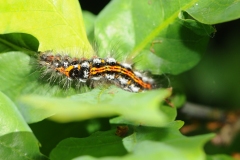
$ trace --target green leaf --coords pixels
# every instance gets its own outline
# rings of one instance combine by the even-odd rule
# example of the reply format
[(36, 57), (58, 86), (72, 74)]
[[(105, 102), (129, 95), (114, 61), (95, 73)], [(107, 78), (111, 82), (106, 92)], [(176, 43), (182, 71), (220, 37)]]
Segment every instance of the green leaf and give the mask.
[[(0, 33), (7, 33), (16, 32), (27, 33), (32, 35), (38, 39), (39, 43), (39, 51), (52, 50), (78, 50), (83, 51), (81, 50), (90, 51), (83, 55), (91, 57), (91, 47), (88, 41), (83, 23), (81, 10), (80, 9), (79, 3), (77, 0), (67, 1), (43, 0), (39, 0), (31, 1), (33, 0), (21, 1), (12, 0), (8, 1), (0, 1), (0, 18), (1, 20)], [(77, 55), (74, 52), (73, 55)]]
[(45, 159), (41, 154), (39, 151), (38, 141), (36, 139), (31, 130), (26, 123), (14, 104), (11, 100), (2, 93), (0, 91), (0, 103), (1, 101), (0, 110), (1, 110), (0, 115), (0, 124), (1, 128), (0, 133), (0, 154), (2, 158), (6, 156), (6, 159), (17, 159), (21, 160), (36, 159)]
[(192, 17), (202, 23), (209, 24), (215, 24), (229, 21), (234, 20), (240, 18), (239, 8), (240, 6), (240, 2), (235, 0), (225, 0), (217, 1), (201, 0), (197, 0), (194, 5), (186, 10)]
[(183, 106), (185, 104), (186, 100), (186, 95), (182, 93), (177, 93), (179, 94), (175, 94), (175, 95), (171, 97), (170, 102), (175, 106), (173, 107), (179, 108)]
[(90, 136), (86, 138), (69, 138), (62, 141), (53, 149), (50, 155), (50, 159), (53, 160), (58, 160), (60, 159), (69, 160), (76, 157), (86, 155), (90, 155), (95, 157), (112, 156), (121, 156), (126, 154), (127, 152), (122, 143), (122, 138), (119, 137), (115, 135), (115, 130), (109, 130), (111, 131), (97, 132)]
[[(111, 116), (120, 115), (124, 117), (124, 119), (128, 120), (135, 124), (139, 124), (151, 126), (162, 126), (169, 122), (168, 115), (165, 115), (163, 111), (159, 110), (161, 103), (169, 94), (168, 90), (161, 89), (137, 94), (124, 91), (118, 88), (101, 89), (95, 89), (90, 92), (85, 93), (73, 96), (66, 98), (50, 98), (38, 96), (30, 95), (26, 96), (22, 96), (19, 100), (22, 105), (20, 109), (25, 118), (29, 122), (35, 122), (50, 116), (51, 119), (61, 122), (65, 122), (88, 119), (98, 117), (107, 117)], [(169, 108), (173, 111), (168, 113), (176, 115), (175, 108)]]
[[(115, 47), (118, 53), (111, 53), (113, 54), (120, 55), (119, 59), (123, 60), (127, 58), (130, 61), (137, 62), (136, 67), (143, 70), (149, 70), (155, 74), (161, 74), (165, 73), (178, 74), (191, 68), (198, 63), (201, 58), (201, 56), (205, 50), (208, 42), (209, 36), (214, 30), (211, 26), (201, 24), (193, 20), (184, 20), (183, 18), (179, 19), (181, 11), (192, 7), (198, 1), (182, 0), (177, 3), (174, 1), (158, 1), (160, 0), (143, 1), (115, 0), (110, 2), (110, 3), (100, 14), (97, 18), (95, 28), (95, 37), (101, 44), (100, 55), (104, 57), (109, 54), (115, 43)], [(119, 47), (116, 47), (116, 43)]]
[[(38, 40), (34, 37), (28, 34), (20, 33), (10, 33), (8, 34), (4, 34), (0, 35), (0, 53), (2, 53), (12, 51), (19, 51), (21, 50), (32, 55), (36, 54), (36, 52), (38, 49), (39, 44)], [(36, 51), (34, 52), (29, 52), (31, 51)]]
[(22, 160), (27, 160), (31, 159), (36, 160), (47, 160), (47, 157), (43, 156), (39, 151), (39, 145), (34, 135), (30, 132), (13, 132), (11, 133), (10, 133), (0, 137), (0, 152), (1, 158), (8, 160), (15, 160), (13, 159)]

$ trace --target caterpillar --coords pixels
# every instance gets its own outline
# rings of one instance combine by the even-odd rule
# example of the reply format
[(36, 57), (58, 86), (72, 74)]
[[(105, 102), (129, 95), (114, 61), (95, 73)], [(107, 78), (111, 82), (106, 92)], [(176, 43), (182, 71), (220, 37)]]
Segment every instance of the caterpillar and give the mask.
[(54, 54), (50, 51), (46, 51), (44, 52), (40, 52), (39, 59), (39, 63), (41, 67), (45, 67), (46, 73), (50, 72), (54, 72), (61, 76), (65, 76), (68, 80), (73, 81), (79, 83), (85, 83), (89, 81), (101, 81), (101, 80), (105, 81), (110, 82), (123, 89), (130, 92), (139, 92), (147, 90), (151, 90), (157, 87), (153, 79), (143, 75), (138, 71), (134, 70), (130, 64), (117, 62), (117, 60), (111, 57), (105, 58), (94, 57), (90, 59), (73, 57), (73, 58), (67, 55)]

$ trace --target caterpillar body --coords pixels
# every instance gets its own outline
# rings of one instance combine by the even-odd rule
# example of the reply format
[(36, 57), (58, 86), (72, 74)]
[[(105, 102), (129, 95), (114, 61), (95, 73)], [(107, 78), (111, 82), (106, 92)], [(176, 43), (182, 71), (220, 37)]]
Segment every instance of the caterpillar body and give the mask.
[(58, 73), (58, 75), (62, 76), (66, 76), (68, 80), (74, 81), (78, 83), (85, 83), (89, 81), (99, 81), (103, 80), (109, 82), (110, 82), (123, 89), (130, 92), (140, 92), (145, 90), (149, 90), (153, 89), (157, 87), (153, 79), (144, 75), (138, 71), (134, 70), (131, 65), (125, 63), (121, 63), (112, 57), (104, 58), (95, 57), (90, 59), (81, 58), (73, 57), (73, 58), (67, 55), (54, 54), (50, 51), (46, 51), (44, 52), (40, 52), (39, 59), (39, 63), (41, 67), (45, 67), (47, 71), (45, 72), (54, 72)]

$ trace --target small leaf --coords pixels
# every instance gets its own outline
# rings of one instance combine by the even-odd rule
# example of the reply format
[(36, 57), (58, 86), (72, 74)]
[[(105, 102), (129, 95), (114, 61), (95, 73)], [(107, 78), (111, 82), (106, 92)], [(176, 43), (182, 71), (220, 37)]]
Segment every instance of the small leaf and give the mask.
[[(38, 49), (39, 44), (38, 40), (34, 37), (28, 34), (20, 33), (10, 33), (8, 34), (1, 34), (0, 37), (0, 53), (2, 53), (12, 51), (22, 51), (27, 53), (30, 52), (29, 55), (34, 55)], [(32, 50), (33, 52), (31, 52)]]
[(76, 157), (86, 155), (90, 155), (95, 157), (112, 156), (118, 156), (125, 155), (127, 152), (122, 143), (122, 138), (119, 137), (115, 135), (115, 130), (109, 130), (111, 131), (97, 132), (90, 136), (86, 138), (69, 138), (62, 141), (53, 149), (50, 155), (50, 159), (53, 160), (61, 160), (59, 159), (69, 160)]
[(170, 98), (170, 102), (173, 103), (174, 107), (179, 108), (183, 106), (185, 104), (186, 100), (186, 95), (182, 93), (177, 93), (179, 94), (176, 94)]

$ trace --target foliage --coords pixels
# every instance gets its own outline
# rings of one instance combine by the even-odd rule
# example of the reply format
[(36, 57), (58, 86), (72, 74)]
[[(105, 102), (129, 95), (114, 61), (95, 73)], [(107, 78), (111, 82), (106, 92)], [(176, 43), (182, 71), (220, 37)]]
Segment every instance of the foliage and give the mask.
[[(157, 76), (163, 74), (170, 74), (177, 75), (194, 67), (200, 60), (207, 46), (211, 34), (215, 33), (215, 28), (208, 24), (215, 24), (232, 20), (240, 16), (238, 10), (239, 2), (231, 0), (224, 0), (220, 2), (205, 0), (181, 0), (177, 2), (173, 1), (156, 0), (142, 1), (116, 0), (112, 1), (96, 16), (84, 11), (83, 16), (77, 0), (68, 1), (52, 0), (43, 1), (39, 0), (33, 1), (29, 0), (25, 1), (10, 0), (0, 2), (0, 17), (1, 21), (0, 30), (0, 67), (0, 87), (1, 91), (0, 98), (1, 105), (0, 122), (1, 126), (0, 135), (0, 155), (12, 159), (48, 159), (40, 153), (38, 142), (27, 123), (39, 122), (47, 118), (59, 122), (70, 122), (103, 117), (111, 118), (110, 123), (113, 128), (106, 131), (98, 131), (94, 133), (97, 129), (89, 129), (89, 137), (74, 138), (63, 139), (54, 149), (50, 149), (50, 159), (143, 159), (147, 157), (153, 159), (218, 159), (230, 159), (226, 156), (206, 156), (203, 149), (203, 144), (211, 138), (213, 134), (185, 137), (179, 132), (179, 128), (184, 124), (180, 121), (175, 121), (176, 115), (176, 107), (183, 105), (182, 95), (174, 94), (173, 101), (175, 108), (172, 108), (165, 103), (165, 99), (171, 95), (171, 91), (167, 89), (158, 89), (147, 92), (134, 94), (112, 87), (98, 88), (79, 94), (78, 90), (71, 88), (67, 92), (56, 84), (50, 84), (43, 80), (39, 80), (40, 74), (35, 67), (37, 51), (53, 50), (60, 51), (76, 51), (68, 53), (75, 55), (89, 57), (93, 56), (94, 52), (88, 40), (99, 42), (99, 56), (106, 57), (109, 50), (119, 44), (121, 45), (116, 49), (119, 55), (118, 60), (129, 59), (136, 63), (136, 68), (140, 70), (148, 70)], [(123, 125), (129, 128), (125, 136), (115, 135), (116, 125)], [(75, 128), (75, 130), (83, 130), (96, 124), (102, 125), (100, 120), (92, 125), (86, 125), (82, 128)], [(42, 135), (52, 128), (40, 128)], [(41, 149), (47, 147), (45, 141)], [(55, 136), (61, 133), (56, 132)]]

